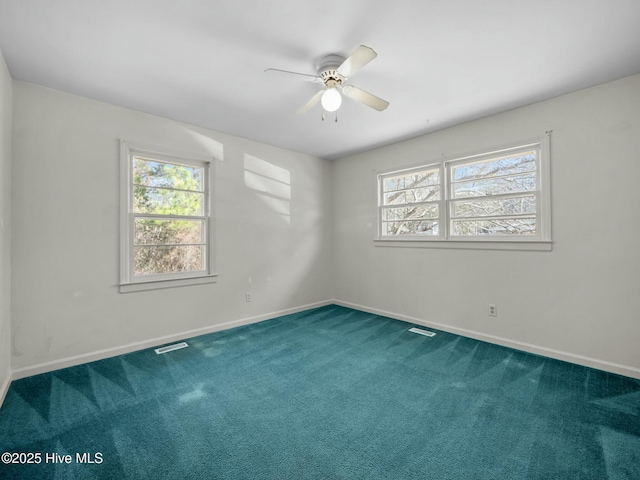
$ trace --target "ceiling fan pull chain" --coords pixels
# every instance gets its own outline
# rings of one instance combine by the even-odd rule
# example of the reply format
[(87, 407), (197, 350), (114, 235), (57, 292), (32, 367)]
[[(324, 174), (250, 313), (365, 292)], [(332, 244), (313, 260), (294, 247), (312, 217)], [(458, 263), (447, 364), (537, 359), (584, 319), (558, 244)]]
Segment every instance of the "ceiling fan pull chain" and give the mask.
[(323, 111), (322, 115), (321, 119), (323, 120), (321, 121), (325, 121), (325, 116)]
[(338, 121), (338, 117), (337, 112), (336, 110), (335, 116), (335, 120), (336, 124)]

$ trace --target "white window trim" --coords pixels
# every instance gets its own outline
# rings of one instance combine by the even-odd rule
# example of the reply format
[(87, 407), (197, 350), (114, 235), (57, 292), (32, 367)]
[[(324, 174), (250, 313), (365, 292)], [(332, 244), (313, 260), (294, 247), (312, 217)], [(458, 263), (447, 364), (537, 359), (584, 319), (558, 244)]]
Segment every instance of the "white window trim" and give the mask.
[[(503, 250), (552, 251), (551, 228), (551, 193), (550, 170), (550, 136), (552, 131), (548, 131), (542, 136), (501, 146), (467, 154), (445, 157), (435, 161), (430, 161), (404, 168), (387, 169), (374, 172), (376, 188), (376, 232), (373, 245), (383, 247), (396, 247)], [(449, 173), (451, 165), (458, 163), (495, 156), (517, 150), (538, 147), (540, 154), (537, 173), (539, 208), (536, 221), (539, 233), (535, 239), (528, 237), (462, 237), (449, 235), (449, 214), (450, 194)], [(382, 235), (381, 206), (382, 191), (380, 178), (390, 175), (418, 170), (432, 169), (440, 165), (442, 180), (441, 185), (442, 193), (439, 222), (443, 227), (439, 236), (432, 236), (391, 237)]]
[[(190, 153), (184, 153), (162, 148), (150, 147), (132, 143), (124, 140), (120, 140), (120, 280), (119, 289), (120, 293), (126, 293), (216, 282), (217, 278), (214, 268), (214, 224), (212, 212), (214, 158)], [(180, 273), (157, 276), (133, 277), (133, 214), (130, 210), (133, 192), (132, 185), (132, 157), (136, 155), (147, 156), (171, 162), (200, 165), (206, 163), (205, 188), (208, 193), (207, 200), (205, 204), (205, 217), (207, 217), (207, 247), (205, 267), (204, 271)]]

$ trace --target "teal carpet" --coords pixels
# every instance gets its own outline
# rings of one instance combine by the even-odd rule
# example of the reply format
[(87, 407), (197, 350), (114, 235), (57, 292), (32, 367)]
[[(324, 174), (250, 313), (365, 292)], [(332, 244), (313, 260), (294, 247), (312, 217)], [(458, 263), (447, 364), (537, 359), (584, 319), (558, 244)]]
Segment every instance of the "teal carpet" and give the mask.
[[(410, 324), (337, 306), (329, 306), (187, 340), (191, 347), (159, 356), (151, 349), (14, 381), (0, 410), (0, 452), (41, 452), (40, 465), (0, 464), (0, 478), (51, 479), (91, 478), (120, 479), (493, 479), (640, 479), (640, 381), (541, 357), (441, 332), (430, 338), (408, 332)], [(72, 455), (71, 464), (45, 462), (45, 454)], [(102, 458), (102, 463), (77, 463), (78, 452), (93, 460)]]

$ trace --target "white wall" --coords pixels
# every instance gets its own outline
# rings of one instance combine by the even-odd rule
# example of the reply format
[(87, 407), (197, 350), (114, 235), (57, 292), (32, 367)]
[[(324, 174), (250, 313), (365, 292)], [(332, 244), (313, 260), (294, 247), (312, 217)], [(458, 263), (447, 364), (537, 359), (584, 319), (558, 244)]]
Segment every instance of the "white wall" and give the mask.
[(11, 239), (11, 152), (12, 112), (12, 80), (7, 68), (3, 57), (0, 52), (0, 406), (10, 380), (10, 318), (11, 308), (10, 304), (11, 292), (10, 278), (11, 270), (11, 255), (10, 251)]
[[(335, 162), (332, 174), (334, 189), (336, 298), (343, 302), (443, 326), (450, 330), (605, 369), (640, 377), (640, 160), (640, 79), (638, 75), (354, 156)], [(395, 168), (492, 147), (542, 134), (553, 129), (551, 149), (553, 252), (534, 252), (375, 247), (373, 243), (375, 223), (375, 170)], [(487, 304), (498, 304), (498, 318), (487, 317)]]
[[(332, 298), (330, 162), (204, 129), (19, 82), (14, 82), (13, 237), (13, 367), (18, 377), (64, 364), (61, 360), (86, 361), (92, 353), (167, 336), (326, 301)], [(145, 145), (164, 147), (199, 154), (214, 154), (221, 146), (224, 160), (215, 164), (215, 202), (217, 283), (204, 285), (124, 294), (118, 293), (119, 267), (119, 165), (117, 137)], [(246, 291), (252, 291), (252, 303), (245, 303)]]
[[(628, 78), (330, 163), (273, 147), (23, 83), (13, 82), (12, 312), (13, 370), (19, 376), (118, 351), (119, 347), (304, 306), (334, 298), (346, 304), (440, 325), (446, 329), (634, 376), (640, 376), (639, 249), (640, 161), (640, 75)], [(527, 252), (373, 247), (375, 217), (375, 170), (393, 168), (524, 139), (552, 129), (553, 252)], [(216, 245), (219, 280), (216, 284), (125, 294), (118, 294), (118, 139), (199, 153), (210, 153), (223, 146), (223, 161), (216, 164)], [(8, 325), (7, 239), (5, 220), (2, 262), (3, 326)], [(5, 175), (11, 154), (10, 140), (2, 139), (3, 216), (8, 216), (8, 186)], [(3, 136), (12, 129), (4, 105), (11, 97), (11, 85), (5, 68), (0, 80), (3, 94)], [(0, 343), (0, 374), (6, 374), (6, 343)], [(499, 316), (492, 319), (485, 314), (488, 302), (498, 304)], [(244, 303), (244, 292), (252, 291), (253, 303)], [(290, 179), (290, 186), (269, 179)]]

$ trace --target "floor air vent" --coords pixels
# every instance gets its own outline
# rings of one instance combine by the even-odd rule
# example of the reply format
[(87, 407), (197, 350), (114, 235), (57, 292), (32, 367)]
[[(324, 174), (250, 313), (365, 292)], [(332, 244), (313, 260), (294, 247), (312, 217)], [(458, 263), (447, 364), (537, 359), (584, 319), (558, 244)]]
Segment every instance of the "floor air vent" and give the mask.
[(156, 354), (162, 354), (176, 350), (188, 347), (188, 344), (185, 342), (182, 342), (178, 343), (162, 347), (155, 349)]
[(436, 334), (437, 333), (433, 332), (417, 328), (414, 327), (414, 328), (409, 329), (409, 331), (415, 333), (426, 336), (431, 337), (435, 336)]

